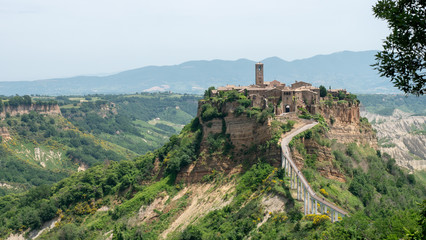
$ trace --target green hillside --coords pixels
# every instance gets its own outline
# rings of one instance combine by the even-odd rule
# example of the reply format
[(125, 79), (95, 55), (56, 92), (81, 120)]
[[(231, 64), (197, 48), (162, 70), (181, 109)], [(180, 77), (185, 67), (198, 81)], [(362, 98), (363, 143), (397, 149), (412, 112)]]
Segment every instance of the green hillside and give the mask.
[(197, 102), (200, 97), (196, 95), (185, 95), (165, 93), (140, 93), (142, 94), (124, 95), (97, 95), (82, 97), (70, 97), (62, 96), (56, 98), (61, 106), (61, 111), (64, 117), (77, 126), (80, 130), (93, 135), (101, 139), (114, 143), (139, 154), (143, 154), (161, 147), (168, 139), (171, 135), (179, 133), (183, 126), (189, 122), (196, 114)]
[(2, 128), (6, 128), (10, 136), (10, 139), (3, 139), (0, 148), (2, 157), (0, 163), (3, 166), (0, 169), (0, 181), (15, 186), (12, 188), (1, 188), (0, 193), (4, 194), (13, 190), (19, 191), (44, 184), (52, 184), (76, 171), (79, 166), (83, 165), (89, 167), (107, 161), (119, 161), (136, 155), (125, 149), (104, 141), (97, 139), (92, 135), (84, 133), (75, 128), (73, 124), (69, 122), (61, 116), (52, 116), (42, 115), (35, 112), (29, 112), (31, 113), (8, 117), (2, 121)]
[[(79, 167), (83, 169), (105, 162), (129, 159), (161, 147), (170, 136), (179, 132), (185, 123), (189, 122), (195, 116), (198, 96), (160, 93), (156, 94), (118, 95), (43, 97), (33, 97), (32, 102), (56, 104), (60, 105), (62, 115), (44, 115), (34, 112), (12, 116), (8, 115), (0, 122), (0, 126), (11, 136), (2, 140), (0, 147), (0, 184), (0, 196), (10, 193), (15, 193), (27, 190), (34, 186), (54, 183), (74, 173)], [(16, 96), (9, 98), (3, 97), (3, 105), (19, 106), (25, 100), (31, 101), (29, 96), (21, 97)]]
[[(110, 237), (114, 239), (158, 239), (162, 236), (171, 239), (242, 239), (247, 237), (258, 239), (422, 239), (424, 232), (426, 187), (424, 183), (424, 177), (411, 174), (396, 166), (393, 159), (378, 152), (366, 145), (343, 144), (324, 138), (328, 127), (324, 124), (294, 138), (291, 145), (294, 151), (298, 151), (305, 160), (304, 174), (315, 190), (329, 200), (349, 211), (351, 215), (332, 225), (327, 215), (303, 216), (301, 209), (303, 203), (297, 201), (289, 188), (289, 179), (283, 175), (283, 171), (275, 168), (260, 159), (245, 172), (226, 175), (217, 170), (207, 174), (200, 183), (186, 184), (176, 178), (181, 169), (195, 160), (207, 157), (199, 152), (201, 132), (199, 121), (195, 119), (183, 129), (181, 133), (170, 138), (169, 142), (159, 149), (132, 160), (117, 162), (107, 162), (71, 176), (51, 186), (41, 186), (24, 193), (0, 198), (0, 237), (40, 227), (44, 221), (55, 219), (59, 220), (51, 231), (42, 233), (39, 239), (102, 239)], [(330, 147), (333, 155), (330, 167), (342, 174), (344, 181), (328, 179), (317, 172), (326, 164), (317, 160), (315, 152), (307, 152), (303, 143), (308, 140), (315, 141), (318, 146)], [(225, 140), (211, 155), (225, 157)], [(275, 204), (282, 203), (282, 208), (272, 209)]]

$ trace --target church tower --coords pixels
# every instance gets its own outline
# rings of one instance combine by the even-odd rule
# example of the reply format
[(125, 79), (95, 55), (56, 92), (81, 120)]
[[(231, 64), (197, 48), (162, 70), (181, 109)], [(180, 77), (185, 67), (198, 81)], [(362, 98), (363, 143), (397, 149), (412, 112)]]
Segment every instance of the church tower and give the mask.
[(263, 63), (259, 63), (261, 62), (255, 64), (255, 77), (256, 85), (259, 85), (260, 86), (264, 84), (263, 67)]

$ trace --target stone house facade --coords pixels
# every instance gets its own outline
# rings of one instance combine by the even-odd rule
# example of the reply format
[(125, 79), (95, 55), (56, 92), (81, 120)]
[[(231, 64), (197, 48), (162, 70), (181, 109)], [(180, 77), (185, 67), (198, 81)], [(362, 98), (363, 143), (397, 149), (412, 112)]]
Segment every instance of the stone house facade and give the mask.
[[(249, 99), (251, 99), (254, 107), (264, 108), (271, 105), (274, 107), (274, 113), (278, 115), (290, 112), (295, 112), (300, 107), (307, 109), (310, 113), (315, 114), (318, 112), (318, 108), (320, 101), (320, 91), (318, 87), (311, 86), (312, 84), (301, 81), (297, 81), (289, 86), (276, 80), (269, 82), (264, 82), (263, 71), (263, 64), (258, 62), (255, 66), (255, 84), (247, 86), (242, 86), (228, 85), (224, 87), (220, 87), (212, 92), (213, 94), (217, 94), (218, 91), (228, 91), (235, 90), (246, 94)], [(333, 90), (337, 92), (338, 90)]]

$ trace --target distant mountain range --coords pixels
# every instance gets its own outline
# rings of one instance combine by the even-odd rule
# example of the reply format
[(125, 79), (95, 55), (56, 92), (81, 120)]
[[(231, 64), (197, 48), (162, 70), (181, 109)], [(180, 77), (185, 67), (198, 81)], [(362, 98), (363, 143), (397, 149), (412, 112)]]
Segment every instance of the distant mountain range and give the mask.
[[(255, 61), (244, 59), (233, 61), (218, 60), (206, 61), (191, 61), (171, 66), (149, 66), (122, 72), (107, 76), (80, 76), (68, 78), (64, 78), (30, 81), (0, 82), (0, 95), (29, 94), (52, 95), (75, 95), (105, 93), (130, 93), (146, 91), (169, 91), (183, 93), (201, 93), (210, 86), (223, 86), (227, 84), (240, 85), (254, 84), (254, 67)], [(289, 84), (295, 81), (304, 81), (309, 82), (316, 86), (322, 85), (334, 88), (343, 88), (355, 93), (397, 93), (398, 91), (387, 79), (379, 77), (378, 73), (370, 66), (374, 61), (375, 51), (369, 51), (355, 52), (346, 51), (325, 55), (320, 55), (305, 59), (292, 61), (286, 61), (277, 57), (263, 59), (265, 76), (265, 81), (277, 80)]]

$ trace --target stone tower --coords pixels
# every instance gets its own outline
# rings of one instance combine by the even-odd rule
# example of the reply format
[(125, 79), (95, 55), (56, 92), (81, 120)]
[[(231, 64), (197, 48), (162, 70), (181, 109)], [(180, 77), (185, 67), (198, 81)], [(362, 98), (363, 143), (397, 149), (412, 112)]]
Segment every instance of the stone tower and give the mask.
[(260, 86), (264, 84), (263, 67), (263, 63), (259, 63), (261, 62), (255, 64), (255, 77), (256, 85), (260, 85)]

